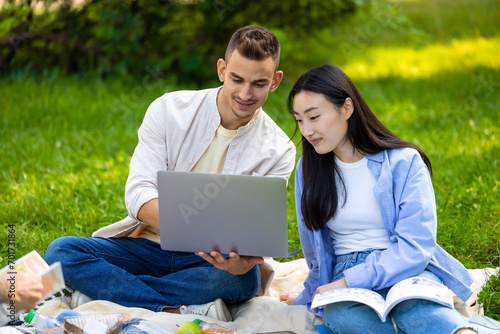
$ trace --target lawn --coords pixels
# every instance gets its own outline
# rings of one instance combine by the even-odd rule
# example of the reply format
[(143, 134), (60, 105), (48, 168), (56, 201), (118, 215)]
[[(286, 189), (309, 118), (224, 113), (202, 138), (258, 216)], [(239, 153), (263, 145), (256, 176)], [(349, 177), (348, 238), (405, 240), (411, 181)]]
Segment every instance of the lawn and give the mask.
[[(500, 267), (500, 123), (499, 119), (500, 101), (500, 25), (499, 4), (495, 1), (408, 0), (379, 2), (370, 12), (360, 13), (321, 33), (303, 46), (303, 55), (291, 57), (298, 63), (281, 62), (288, 78), (276, 92), (271, 94), (265, 109), (291, 137), (295, 128), (294, 120), (286, 111), (285, 102), (292, 83), (302, 71), (325, 62), (336, 63), (350, 76), (378, 117), (399, 136), (420, 146), (430, 158), (434, 171), (433, 181), (438, 209), (438, 243), (469, 268)], [(123, 196), (129, 161), (137, 141), (137, 131), (149, 103), (164, 93), (182, 88), (169, 79), (155, 80), (149, 73), (136, 80), (118, 78), (100, 79), (93, 77), (66, 77), (48, 70), (45, 75), (33, 76), (22, 74), (0, 80), (1, 119), (0, 128), (0, 175), (1, 266), (5, 266), (10, 255), (18, 257), (35, 248), (43, 255), (51, 240), (64, 235), (90, 236), (94, 230), (123, 218), (126, 214)], [(300, 247), (294, 211), (293, 182), (289, 184), (289, 230), (290, 248)], [(292, 43), (283, 43), (283, 57), (293, 54)], [(488, 311), (490, 315), (499, 314), (497, 309)], [(292, 139), (298, 143), (300, 134)]]

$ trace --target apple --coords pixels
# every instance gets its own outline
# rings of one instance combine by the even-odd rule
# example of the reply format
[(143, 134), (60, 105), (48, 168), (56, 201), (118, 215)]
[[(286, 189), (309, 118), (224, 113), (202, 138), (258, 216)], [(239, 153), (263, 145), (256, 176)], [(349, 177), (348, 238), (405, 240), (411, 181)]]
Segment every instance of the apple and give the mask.
[(199, 325), (193, 322), (187, 322), (178, 327), (177, 334), (202, 334), (202, 331)]

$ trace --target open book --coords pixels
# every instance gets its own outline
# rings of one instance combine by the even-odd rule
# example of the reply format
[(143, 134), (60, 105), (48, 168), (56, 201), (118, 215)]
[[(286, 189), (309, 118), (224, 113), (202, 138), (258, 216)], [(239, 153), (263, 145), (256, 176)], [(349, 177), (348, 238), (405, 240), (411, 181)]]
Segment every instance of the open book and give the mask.
[(311, 308), (315, 308), (325, 305), (338, 302), (351, 301), (365, 304), (375, 310), (384, 323), (390, 311), (400, 302), (410, 299), (421, 299), (431, 301), (453, 309), (453, 294), (449, 288), (430, 279), (418, 277), (413, 277), (401, 281), (394, 285), (389, 291), (385, 299), (379, 294), (371, 290), (359, 288), (336, 289), (317, 294), (312, 301)]
[(42, 277), (42, 282), (44, 286), (43, 297), (44, 298), (64, 288), (65, 284), (62, 269), (60, 262), (55, 262), (50, 267), (35, 249), (29, 253), (16, 260), (15, 262), (8, 265), (0, 270), (0, 275), (13, 275), (16, 273), (26, 272), (39, 275)]

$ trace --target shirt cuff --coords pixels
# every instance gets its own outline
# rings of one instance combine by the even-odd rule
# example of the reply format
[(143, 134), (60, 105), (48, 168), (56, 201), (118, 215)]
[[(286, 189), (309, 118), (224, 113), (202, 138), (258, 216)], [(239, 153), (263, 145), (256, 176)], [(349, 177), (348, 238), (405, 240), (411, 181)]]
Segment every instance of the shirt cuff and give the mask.
[(151, 191), (145, 191), (139, 196), (135, 202), (131, 207), (129, 211), (130, 216), (135, 219), (139, 221), (138, 216), (138, 214), (143, 205), (152, 200), (156, 198), (158, 198), (158, 192), (153, 190), (149, 190)]
[(346, 282), (349, 288), (361, 288), (370, 289), (372, 288), (370, 279), (364, 263), (357, 265), (348, 269), (343, 272), (344, 276), (345, 276)]
[(311, 296), (304, 290), (302, 292), (295, 297), (294, 301), (295, 305), (304, 305), (308, 304), (311, 300)]

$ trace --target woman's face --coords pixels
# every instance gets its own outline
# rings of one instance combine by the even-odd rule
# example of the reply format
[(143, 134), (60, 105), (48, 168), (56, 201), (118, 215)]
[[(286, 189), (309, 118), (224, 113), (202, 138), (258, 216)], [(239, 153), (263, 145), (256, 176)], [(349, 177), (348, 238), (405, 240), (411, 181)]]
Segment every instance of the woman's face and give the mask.
[(318, 154), (325, 154), (333, 151), (341, 160), (349, 154), (352, 155), (353, 148), (347, 139), (346, 135), (348, 127), (348, 119), (352, 115), (353, 107), (352, 100), (348, 97), (343, 106), (339, 108), (325, 98), (323, 94), (306, 91), (302, 91), (295, 95), (293, 100), (294, 114), (300, 130), (303, 137), (309, 141), (315, 149)]

